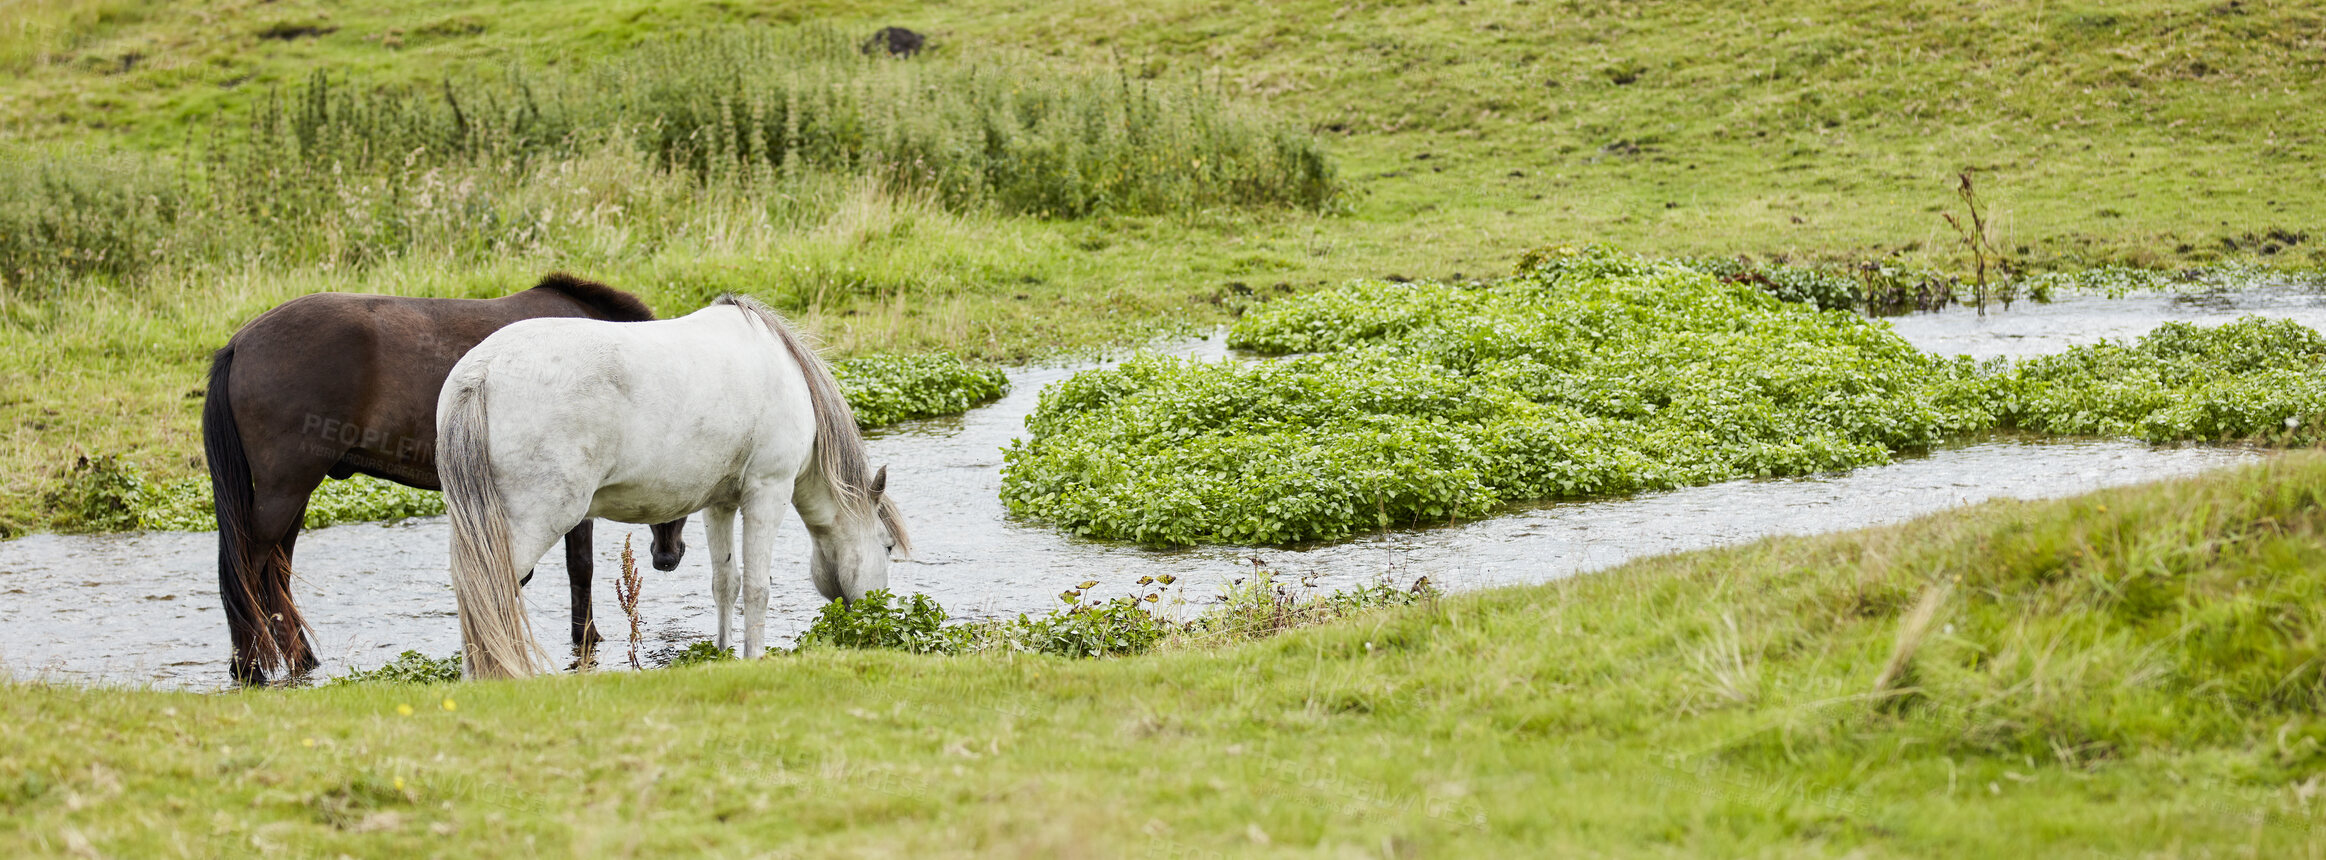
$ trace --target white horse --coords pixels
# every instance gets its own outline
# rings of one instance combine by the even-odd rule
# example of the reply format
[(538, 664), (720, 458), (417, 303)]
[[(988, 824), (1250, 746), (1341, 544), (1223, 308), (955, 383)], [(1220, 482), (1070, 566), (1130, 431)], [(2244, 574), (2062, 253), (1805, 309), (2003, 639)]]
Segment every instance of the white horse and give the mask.
[[(886, 468), (871, 474), (854, 418), (830, 371), (772, 310), (746, 297), (728, 296), (693, 314), (668, 321), (612, 323), (581, 319), (536, 319), (509, 325), (477, 344), (452, 370), (438, 400), (439, 463), (452, 525), (451, 576), (459, 606), (467, 674), (477, 678), (522, 677), (537, 672), (540, 650), (523, 611), (519, 578), (557, 539), (587, 517), (656, 524), (706, 509), (720, 647), (728, 647), (738, 586), (744, 599), (744, 656), (762, 654), (773, 539), (787, 506), (797, 511), (813, 541), (809, 573), (820, 594), (851, 601), (886, 585), (890, 552), (910, 547), (898, 511), (884, 492)], [(742, 516), (742, 565), (735, 563), (735, 518)]]

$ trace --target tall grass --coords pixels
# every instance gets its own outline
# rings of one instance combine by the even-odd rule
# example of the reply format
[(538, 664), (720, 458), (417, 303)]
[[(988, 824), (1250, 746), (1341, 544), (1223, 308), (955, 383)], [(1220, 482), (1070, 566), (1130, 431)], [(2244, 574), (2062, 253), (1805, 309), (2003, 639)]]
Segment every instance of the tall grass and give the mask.
[(265, 100), (242, 125), (214, 124), (205, 139), (179, 152), (149, 156), (19, 151), (0, 165), (0, 286), (14, 298), (39, 298), (80, 279), (129, 282), (161, 269), (207, 266), (362, 266), (422, 252), (466, 258), (566, 249), (579, 240), (579, 228), (612, 226), (633, 253), (743, 222), (744, 229), (795, 228), (821, 223), (864, 186), (956, 211), (1069, 218), (1100, 214), (1157, 214), (1220, 207), (1329, 207), (1340, 190), (1330, 162), (1313, 136), (1246, 109), (1203, 84), (1143, 80), (1113, 72), (1059, 71), (1028, 58), (895, 61), (866, 57), (833, 30), (730, 30), (658, 40), (586, 69), (510, 67), (501, 75), (410, 91), (373, 91), (318, 70), (305, 84)]

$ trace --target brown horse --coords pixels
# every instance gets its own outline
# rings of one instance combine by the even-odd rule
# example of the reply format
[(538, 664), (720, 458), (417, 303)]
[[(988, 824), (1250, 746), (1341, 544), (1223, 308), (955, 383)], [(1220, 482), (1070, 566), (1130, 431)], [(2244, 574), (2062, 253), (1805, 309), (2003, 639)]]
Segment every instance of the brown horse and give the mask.
[[(441, 490), (435, 461), (436, 400), (450, 369), (470, 348), (510, 322), (541, 317), (583, 317), (613, 321), (652, 321), (650, 308), (629, 293), (563, 274), (552, 274), (532, 289), (488, 301), (328, 293), (300, 297), (266, 312), (242, 327), (214, 357), (203, 416), (204, 439), (219, 526), (220, 588), (232, 639), (234, 678), (244, 684), (261, 684), (279, 666), (300, 674), (317, 664), (306, 626), (289, 593), (292, 553), (310, 495), (324, 479), (364, 474), (423, 489)], [(591, 619), (591, 521), (586, 519), (565, 536), (576, 647), (586, 649), (600, 640)], [(682, 553), (681, 520), (654, 526), (653, 564), (660, 570), (674, 570)]]

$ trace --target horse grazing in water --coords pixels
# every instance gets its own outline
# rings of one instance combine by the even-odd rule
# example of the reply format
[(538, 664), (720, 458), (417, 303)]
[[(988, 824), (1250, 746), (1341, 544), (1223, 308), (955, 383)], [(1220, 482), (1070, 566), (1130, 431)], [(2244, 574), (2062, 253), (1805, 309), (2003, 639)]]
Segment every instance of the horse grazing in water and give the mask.
[[(451, 577), (459, 605), (466, 672), (476, 678), (524, 677), (537, 671), (538, 649), (523, 611), (518, 574), (574, 523), (593, 516), (634, 523), (656, 522), (707, 509), (720, 648), (728, 647), (738, 587), (744, 603), (744, 655), (762, 654), (771, 554), (778, 521), (795, 510), (811, 536), (810, 577), (823, 596), (851, 601), (886, 585), (890, 552), (910, 547), (898, 511), (885, 492), (886, 470), (872, 473), (850, 408), (828, 368), (773, 311), (748, 298), (728, 296), (683, 319), (618, 325), (569, 318), (515, 323), (481, 342), (450, 372), (438, 401), (439, 458), (452, 524)], [(737, 514), (741, 514), (741, 569), (735, 555)]]
[[(454, 363), (479, 341), (512, 322), (545, 316), (628, 322), (653, 320), (653, 313), (631, 294), (557, 273), (530, 290), (490, 300), (440, 299), (328, 293), (300, 297), (270, 310), (242, 327), (212, 361), (202, 424), (219, 528), (220, 588), (233, 645), (232, 676), (244, 684), (263, 684), (271, 668), (302, 672), (317, 664), (306, 626), (289, 593), (292, 554), (310, 496), (326, 476), (339, 480), (361, 473), (423, 489), (441, 489), (434, 461), (437, 395)], [(575, 644), (585, 648), (599, 639), (590, 618), (591, 524), (583, 520), (566, 534)], [(682, 552), (679, 518), (655, 528), (654, 566), (674, 570)]]

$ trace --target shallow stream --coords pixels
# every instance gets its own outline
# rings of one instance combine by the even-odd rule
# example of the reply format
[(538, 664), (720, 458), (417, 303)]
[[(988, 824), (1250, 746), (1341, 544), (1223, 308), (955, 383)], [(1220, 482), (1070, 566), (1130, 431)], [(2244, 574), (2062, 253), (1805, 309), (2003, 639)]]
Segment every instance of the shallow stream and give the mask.
[[(1843, 474), (1729, 483), (1625, 498), (1526, 507), (1483, 521), (1383, 533), (1311, 548), (1206, 548), (1160, 551), (1074, 539), (1044, 526), (1011, 522), (997, 501), (1002, 446), (1019, 434), (1043, 387), (1091, 365), (1019, 370), (1009, 397), (960, 417), (916, 422), (874, 433), (868, 445), (875, 462), (890, 465), (891, 485), (913, 531), (919, 557), (892, 568), (892, 589), (930, 594), (957, 616), (983, 617), (1053, 609), (1060, 589), (1098, 579), (1097, 597), (1128, 593), (1141, 575), (1175, 574), (1180, 595), (1199, 603), (1260, 560), (1283, 574), (1310, 576), (1324, 591), (1391, 574), (1401, 584), (1423, 574), (1448, 590), (1545, 581), (1646, 556), (1745, 542), (1770, 535), (1821, 533), (1896, 522), (1991, 498), (2044, 498), (2189, 474), (2268, 456), (2244, 447), (2154, 447), (2125, 441), (1982, 441)], [(136, 533), (86, 536), (37, 535), (0, 544), (0, 667), (19, 678), (214, 690), (226, 680), (226, 633), (216, 587), (216, 536), (211, 533)], [(299, 540), (295, 592), (317, 636), (326, 675), (379, 665), (407, 648), (439, 656), (457, 651), (456, 607), (445, 577), (448, 529), (442, 517), (387, 524), (354, 524), (307, 532)], [(2050, 304), (2021, 303), (1983, 317), (1963, 309), (1894, 319), (1898, 333), (1927, 350), (1984, 357), (2048, 353), (2096, 339), (2134, 337), (2169, 319), (2221, 323), (2247, 312), (2289, 318), (2326, 330), (2326, 295), (2265, 287), (2199, 296), (2070, 297)], [(675, 573), (647, 570), (641, 611), (652, 651), (707, 637), (714, 629), (705, 538), (698, 518), (688, 524), (689, 555)], [(805, 536), (794, 523), (782, 538), (770, 598), (769, 636), (787, 641), (808, 624), (822, 601), (805, 577)], [(566, 636), (568, 604), (561, 553), (553, 551), (538, 569), (527, 599), (543, 644), (557, 650)], [(611, 639), (623, 636), (610, 584), (624, 533), (646, 554), (646, 527), (601, 522), (597, 545), (599, 626)], [(1207, 357), (1226, 356), (1217, 338), (1178, 344), (1172, 351)], [(600, 649), (602, 662), (624, 661), (618, 640)]]

